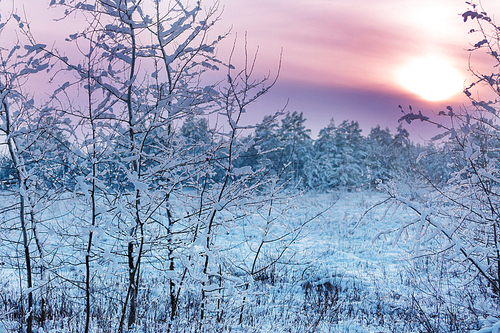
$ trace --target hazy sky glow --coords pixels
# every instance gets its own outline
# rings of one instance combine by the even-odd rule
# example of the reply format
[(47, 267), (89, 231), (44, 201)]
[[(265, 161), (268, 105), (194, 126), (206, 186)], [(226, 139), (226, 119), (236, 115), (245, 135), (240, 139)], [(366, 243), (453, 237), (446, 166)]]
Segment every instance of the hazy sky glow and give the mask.
[[(283, 47), (282, 68), (277, 86), (253, 107), (250, 122), (260, 121), (264, 115), (280, 110), (289, 99), (287, 110), (304, 112), (308, 125), (315, 135), (333, 117), (338, 125), (344, 119), (358, 120), (365, 134), (375, 125), (389, 126), (393, 133), (400, 115), (398, 105), (411, 105), (425, 114), (442, 110), (449, 104), (455, 107), (468, 106), (468, 101), (461, 92), (466, 82), (471, 82), (471, 75), (467, 71), (469, 52), (464, 50), (481, 38), (467, 32), (476, 26), (476, 21), (464, 23), (460, 15), (470, 7), (464, 1), (456, 0), (308, 0), (220, 0), (221, 20), (217, 25), (214, 36), (232, 27), (231, 36), (221, 44), (218, 52), (221, 59), (226, 61), (236, 34), (238, 38), (237, 56), (242, 56), (243, 35), (247, 32), (249, 51), (259, 48), (257, 65), (261, 73), (276, 73), (280, 52)], [(49, 0), (15, 0), (16, 7), (24, 6), (36, 38), (49, 46), (54, 39), (60, 40), (76, 28), (58, 29), (52, 20), (58, 13), (48, 7)], [(472, 65), (492, 72), (492, 63), (479, 53), (473, 53), (471, 59)], [(492, 0), (484, 0), (482, 4), (491, 17), (500, 12), (500, 4)], [(3, 20), (12, 9), (12, 1), (0, 1), (0, 12)], [(421, 127), (412, 125), (409, 129), (414, 139), (424, 132)], [(432, 75), (425, 75), (426, 71), (431, 71)], [(450, 81), (444, 78), (457, 77)]]
[[(291, 0), (232, 0), (223, 3), (225, 7), (221, 26), (233, 24), (233, 31), (241, 35), (247, 30), (250, 45), (260, 45), (260, 65), (266, 69), (275, 69), (281, 46), (284, 50), (283, 67), (274, 98), (267, 96), (269, 105), (278, 107), (279, 103), (270, 101), (286, 97), (286, 88), (290, 93), (289, 110), (304, 111), (310, 125), (315, 132), (334, 117), (337, 124), (344, 119), (358, 119), (366, 133), (370, 127), (380, 124), (395, 129), (399, 115), (398, 104), (411, 105), (425, 113), (437, 112), (449, 105), (456, 107), (467, 106), (468, 101), (461, 92), (466, 82), (471, 82), (471, 74), (467, 71), (469, 54), (465, 49), (480, 39), (478, 35), (468, 34), (469, 29), (476, 28), (476, 21), (464, 23), (461, 14), (470, 8), (464, 1), (450, 0), (381, 0), (377, 1), (361, 0), (315, 0), (311, 1)], [(479, 52), (471, 56), (472, 65), (492, 71), (491, 64)], [(425, 87), (425, 67), (435, 74), (428, 79), (430, 92), (418, 94), (417, 88), (409, 90), (409, 86)], [(500, 5), (492, 1), (482, 1), (484, 8), (493, 18), (495, 13), (500, 13)], [(401, 72), (416, 75), (413, 84), (408, 84), (412, 79), (401, 80)], [(409, 131), (421, 132), (421, 126), (412, 126)], [(418, 133), (413, 133), (412, 137), (418, 140)], [(426, 66), (419, 69), (414, 67), (419, 64)], [(456, 77), (450, 82), (444, 78)], [(440, 101), (431, 102), (423, 97)]]

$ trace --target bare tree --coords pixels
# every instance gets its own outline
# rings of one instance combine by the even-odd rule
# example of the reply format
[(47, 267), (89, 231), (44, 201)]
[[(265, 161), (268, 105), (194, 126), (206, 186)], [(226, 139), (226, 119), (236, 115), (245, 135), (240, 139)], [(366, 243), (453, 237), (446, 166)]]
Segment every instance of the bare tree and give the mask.
[[(56, 189), (60, 184), (56, 178), (62, 164), (53, 163), (60, 151), (54, 144), (57, 130), (57, 120), (50, 105), (50, 100), (40, 107), (36, 105), (33, 98), (25, 87), (25, 83), (33, 76), (49, 67), (49, 58), (41, 52), (44, 45), (25, 46), (25, 52), (21, 52), (19, 39), (10, 49), (0, 49), (0, 108), (1, 120), (0, 131), (4, 140), (2, 144), (7, 147), (11, 163), (15, 171), (15, 184), (12, 189), (17, 199), (16, 209), (18, 209), (17, 219), (19, 224), (14, 229), (21, 231), (21, 241), (27, 291), (26, 332), (33, 332), (34, 308), (34, 290), (42, 290), (43, 286), (39, 283), (35, 284), (35, 269), (39, 269), (39, 279), (43, 283), (46, 266), (44, 245), (42, 237), (39, 233), (39, 221), (43, 212), (54, 198), (58, 195)], [(16, 14), (12, 14), (6, 23), (16, 24), (26, 35), (27, 31), (22, 29), (26, 23)], [(41, 291), (41, 320), (42, 326), (45, 319), (45, 297)], [(9, 227), (5, 226), (6, 233), (4, 240), (8, 240), (10, 234)], [(4, 28), (6, 24), (2, 24), (0, 31)], [(2, 212), (8, 213), (10, 208)]]
[[(200, 303), (197, 326), (207, 329), (210, 322), (222, 322), (226, 313), (224, 299), (245, 290), (226, 288), (235, 281), (231, 276), (237, 264), (219, 255), (217, 240), (223, 229), (252, 214), (271, 214), (269, 208), (287, 196), (278, 176), (235, 162), (252, 146), (252, 141), (243, 141), (242, 137), (252, 126), (241, 126), (247, 107), (274, 86), (279, 74), (257, 78), (255, 66), (256, 56), (249, 57), (245, 38), (243, 68), (237, 70), (233, 64), (234, 49), (226, 63), (215, 58), (215, 48), (224, 35), (210, 40), (209, 31), (218, 19), (217, 3), (206, 9), (199, 2), (190, 8), (182, 2), (97, 0), (85, 2), (70, 1), (50, 3), (65, 9), (65, 18), (83, 18), (87, 25), (67, 38), (69, 47), (58, 45), (51, 48), (39, 43), (27, 27), (18, 27), (26, 39), (27, 54), (18, 65), (13, 76), (5, 66), (3, 74), (6, 80), (2, 88), (4, 128), (14, 165), (17, 171), (20, 229), (25, 237), (23, 241), (29, 295), (28, 326), (32, 328), (32, 247), (37, 250), (44, 268), (60, 286), (68, 289), (69, 307), (77, 314), (71, 319), (80, 322), (84, 332), (91, 332), (95, 323), (105, 312), (108, 328), (120, 331), (135, 329), (141, 322), (142, 301), (145, 297), (143, 275), (152, 272), (167, 280), (168, 320), (167, 330), (173, 330), (180, 311), (187, 307), (181, 302), (195, 289)], [(26, 165), (26, 156), (33, 160), (31, 147), (48, 141), (45, 137), (57, 142), (53, 160), (67, 161), (64, 177), (48, 172), (48, 179), (58, 185), (59, 196), (45, 196), (46, 206), (57, 207), (61, 214), (43, 214), (46, 245), (37, 233), (37, 211), (24, 203), (34, 201), (26, 197), (26, 186), (31, 186), (37, 198), (43, 197), (40, 188), (32, 187)], [(34, 73), (47, 80), (48, 98), (41, 103), (47, 108), (37, 107), (13, 83)], [(190, 141), (177, 131), (184, 121), (192, 118), (205, 119), (204, 139)], [(282, 240), (278, 237), (260, 242), (249, 278), (277, 262), (273, 260), (257, 268), (265, 244)], [(13, 122), (12, 101), (16, 101), (21, 115), (17, 119), (38, 124), (30, 127), (29, 137), (19, 140), (17, 135), (23, 135), (21, 124)], [(225, 80), (207, 77), (204, 73), (221, 71)], [(120, 303), (119, 308), (100, 308), (101, 302)], [(28, 215), (32, 222), (32, 238), (26, 219)], [(51, 261), (42, 260), (49, 252)]]
[[(453, 173), (446, 184), (436, 183), (415, 168), (413, 171), (415, 178), (426, 182), (428, 190), (425, 194), (410, 196), (396, 184), (386, 184), (381, 187), (389, 194), (388, 202), (394, 207), (407, 207), (416, 214), (416, 218), (404, 222), (399, 229), (386, 231), (394, 234), (393, 244), (397, 243), (401, 236), (408, 233), (413, 235), (413, 248), (416, 258), (431, 257), (443, 261), (446, 270), (463, 272), (461, 279), (471, 281), (463, 286), (471, 291), (467, 295), (478, 293), (474, 288), (482, 288), (480, 301), (474, 300), (470, 302), (486, 302), (493, 307), (497, 307), (500, 293), (500, 250), (498, 241), (500, 224), (499, 203), (500, 185), (499, 166), (500, 131), (497, 101), (489, 102), (474, 98), (480, 94), (475, 94), (474, 89), (488, 89), (498, 97), (500, 90), (500, 77), (498, 73), (482, 74), (471, 65), (469, 69), (477, 79), (466, 87), (464, 92), (470, 99), (472, 105), (465, 109), (457, 110), (449, 106), (434, 117), (426, 116), (420, 112), (415, 113), (411, 109), (407, 112), (400, 107), (404, 114), (400, 121), (410, 123), (416, 120), (423, 121), (442, 129), (443, 133), (432, 139), (443, 143), (442, 153), (448, 155), (446, 159)], [(489, 16), (476, 4), (470, 3), (471, 8), (462, 15), (464, 21), (476, 19), (478, 28), (470, 31), (481, 36), (479, 41), (469, 51), (485, 50), (499, 65), (499, 28)], [(486, 315), (478, 304), (472, 304), (467, 310), (479, 317)], [(426, 161), (425, 152), (418, 156), (418, 160)]]

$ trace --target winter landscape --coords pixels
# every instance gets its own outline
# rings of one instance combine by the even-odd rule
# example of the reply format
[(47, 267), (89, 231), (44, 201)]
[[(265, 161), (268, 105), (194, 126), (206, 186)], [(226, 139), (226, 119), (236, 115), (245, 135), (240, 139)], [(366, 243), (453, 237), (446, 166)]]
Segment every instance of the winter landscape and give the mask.
[[(60, 22), (74, 22), (61, 45), (38, 39), (24, 10), (13, 5), (0, 16), (0, 274), (0, 332), (103, 332), (367, 332), (500, 332), (500, 129), (496, 99), (500, 93), (498, 25), (477, 4), (469, 3), (459, 19), (477, 26), (472, 32), (477, 39), (467, 52), (484, 54), (494, 63), (485, 73), (470, 67), (473, 78), (462, 89), (470, 104), (459, 107), (445, 106), (432, 113), (399, 106), (396, 129), (375, 126), (363, 131), (357, 120), (330, 120), (313, 136), (304, 112), (282, 108), (257, 119), (251, 113), (280, 80), (281, 59), (274, 74), (261, 75), (257, 67), (258, 53), (248, 45), (246, 35), (235, 38), (228, 54), (219, 54), (218, 45), (231, 36), (211, 34), (221, 15), (218, 5), (179, 1), (104, 0), (92, 1), (52, 0), (47, 5)], [(410, 134), (415, 122), (437, 131), (432, 140), (412, 142)], [(17, 36), (9, 46), (3, 36)]]

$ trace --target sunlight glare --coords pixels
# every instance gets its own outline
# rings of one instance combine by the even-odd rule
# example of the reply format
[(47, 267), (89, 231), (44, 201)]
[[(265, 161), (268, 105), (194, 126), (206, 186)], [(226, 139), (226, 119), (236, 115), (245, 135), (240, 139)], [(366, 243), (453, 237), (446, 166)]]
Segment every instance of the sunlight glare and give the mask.
[(463, 78), (457, 70), (452, 67), (449, 63), (442, 59), (434, 57), (416, 59), (400, 70), (399, 75), (399, 82), (404, 88), (418, 95), (422, 98), (429, 101), (439, 101), (447, 99), (463, 90)]

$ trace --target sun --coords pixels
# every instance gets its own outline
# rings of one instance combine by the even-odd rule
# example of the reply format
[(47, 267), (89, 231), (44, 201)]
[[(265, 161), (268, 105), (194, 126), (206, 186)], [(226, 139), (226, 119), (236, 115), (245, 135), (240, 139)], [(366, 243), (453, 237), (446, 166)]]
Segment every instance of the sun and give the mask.
[(398, 75), (399, 83), (406, 89), (418, 95), (422, 98), (429, 101), (438, 101), (445, 100), (462, 91), (463, 91), (463, 84), (464, 80), (461, 74), (442, 58), (434, 57), (416, 59), (408, 64), (399, 71)]

